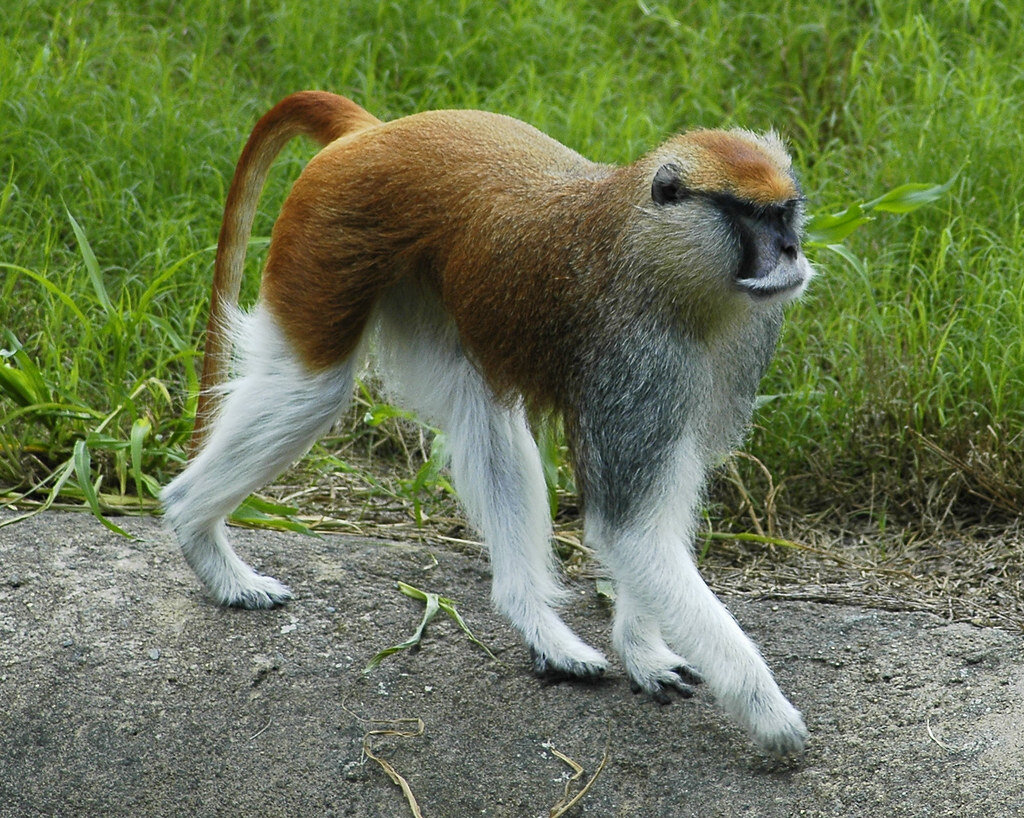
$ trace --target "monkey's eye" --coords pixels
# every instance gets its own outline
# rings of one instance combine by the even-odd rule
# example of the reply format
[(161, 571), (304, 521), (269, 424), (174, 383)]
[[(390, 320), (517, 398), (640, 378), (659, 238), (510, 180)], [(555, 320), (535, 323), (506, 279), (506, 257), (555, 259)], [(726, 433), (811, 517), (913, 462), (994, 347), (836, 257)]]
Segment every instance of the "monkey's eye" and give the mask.
[(763, 222), (781, 222), (787, 217), (787, 211), (784, 206), (776, 204), (754, 207), (751, 214), (756, 220)]
[(681, 168), (677, 165), (670, 163), (661, 166), (656, 172), (652, 183), (651, 198), (656, 204), (663, 205), (677, 203), (687, 197), (688, 191), (682, 183), (681, 178)]
[(753, 204), (748, 214), (758, 221), (783, 224), (791, 224), (796, 218), (799, 210), (803, 203), (803, 198), (799, 197), (784, 202), (758, 206)]

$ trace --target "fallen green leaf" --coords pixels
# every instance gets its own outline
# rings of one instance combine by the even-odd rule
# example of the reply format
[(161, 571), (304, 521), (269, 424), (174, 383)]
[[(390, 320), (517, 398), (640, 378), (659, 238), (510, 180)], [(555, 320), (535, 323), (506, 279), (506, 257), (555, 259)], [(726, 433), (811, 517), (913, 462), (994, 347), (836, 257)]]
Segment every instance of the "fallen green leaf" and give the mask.
[(490, 658), (498, 661), (489, 648), (474, 635), (458, 611), (453, 600), (431, 592), (426, 592), (400, 581), (396, 584), (400, 591), (411, 598), (424, 602), (426, 607), (422, 620), (412, 636), (400, 643), (379, 651), (370, 661), (364, 669), (364, 673), (368, 673), (380, 665), (385, 658), (400, 651), (418, 646), (422, 639), (426, 626), (441, 610), (456, 622), (472, 643), (484, 650)]

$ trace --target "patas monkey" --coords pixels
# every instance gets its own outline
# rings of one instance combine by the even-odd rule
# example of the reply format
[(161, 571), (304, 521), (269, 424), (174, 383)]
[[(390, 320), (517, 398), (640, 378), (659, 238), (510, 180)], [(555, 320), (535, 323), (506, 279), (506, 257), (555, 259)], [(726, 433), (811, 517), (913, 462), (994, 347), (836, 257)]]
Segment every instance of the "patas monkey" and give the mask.
[[(617, 594), (612, 639), (634, 687), (664, 702), (671, 691), (686, 696), (701, 676), (727, 711), (768, 751), (781, 755), (802, 751), (807, 733), (800, 715), (781, 693), (759, 652), (698, 575), (691, 549), (706, 472), (740, 441), (750, 418), (755, 391), (775, 348), (785, 302), (799, 295), (813, 273), (801, 250), (802, 198), (780, 139), (739, 130), (685, 132), (625, 168), (595, 164), (519, 120), (477, 111), (433, 111), (383, 123), (352, 102), (328, 93), (304, 92), (287, 97), (260, 120), (248, 140), (232, 181), (219, 242), (192, 461), (162, 494), (166, 516), (192, 568), (219, 602), (249, 608), (273, 607), (291, 597), (287, 587), (244, 564), (228, 544), (223, 520), (246, 496), (297, 459), (346, 407), (367, 336), (377, 331), (381, 375), (400, 400), (449, 433), (453, 479), (468, 516), (489, 544), (495, 605), (524, 636), (538, 673), (591, 679), (606, 670), (606, 657), (577, 638), (555, 611), (561, 596), (549, 545), (551, 531), (539, 453), (527, 425), (527, 409), (554, 410), (564, 417), (585, 514), (584, 535), (613, 575)], [(326, 145), (297, 179), (273, 229), (258, 305), (244, 316), (236, 308), (245, 250), (266, 171), (285, 142), (301, 132)], [(231, 349), (237, 372), (225, 378)]]

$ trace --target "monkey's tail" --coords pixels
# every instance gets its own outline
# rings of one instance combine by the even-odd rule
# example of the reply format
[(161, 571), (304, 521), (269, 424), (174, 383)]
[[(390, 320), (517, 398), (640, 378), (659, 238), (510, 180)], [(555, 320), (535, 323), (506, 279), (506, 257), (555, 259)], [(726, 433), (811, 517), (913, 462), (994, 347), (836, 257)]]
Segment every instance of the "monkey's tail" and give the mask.
[(193, 458), (202, 446), (207, 425), (215, 409), (216, 396), (213, 390), (227, 379), (231, 350), (228, 315), (237, 306), (247, 247), (259, 198), (273, 161), (286, 144), (297, 135), (305, 135), (325, 145), (346, 134), (377, 125), (380, 121), (354, 102), (342, 96), (320, 91), (302, 91), (286, 97), (260, 119), (251, 133), (238, 161), (227, 196), (216, 256), (202, 372), (194, 427), (189, 446), (189, 456)]

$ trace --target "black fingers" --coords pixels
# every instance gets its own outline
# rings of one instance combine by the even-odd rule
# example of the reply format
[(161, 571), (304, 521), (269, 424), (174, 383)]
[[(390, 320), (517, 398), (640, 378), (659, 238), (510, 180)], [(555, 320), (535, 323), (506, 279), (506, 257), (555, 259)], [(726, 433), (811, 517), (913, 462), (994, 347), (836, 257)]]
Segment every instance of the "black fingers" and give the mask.
[(660, 705), (667, 705), (673, 702), (673, 693), (681, 698), (688, 699), (695, 695), (695, 686), (701, 683), (703, 679), (695, 669), (688, 665), (684, 665), (673, 669), (662, 678), (651, 683), (649, 687), (645, 687), (634, 680), (630, 680), (630, 689), (635, 694), (646, 692), (652, 700)]
[(699, 685), (704, 681), (703, 677), (696, 668), (689, 665), (682, 665), (673, 669), (672, 672), (678, 676), (682, 681), (690, 685)]

